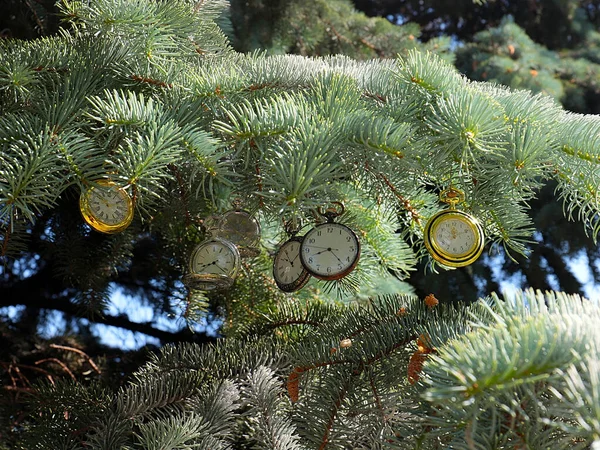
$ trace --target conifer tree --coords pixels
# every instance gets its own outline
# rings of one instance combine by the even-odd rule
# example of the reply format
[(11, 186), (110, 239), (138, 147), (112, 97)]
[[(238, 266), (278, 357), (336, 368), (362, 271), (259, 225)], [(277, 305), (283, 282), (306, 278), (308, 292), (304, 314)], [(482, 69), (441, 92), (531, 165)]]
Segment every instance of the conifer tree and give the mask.
[[(94, 3), (63, 1), (62, 14), (68, 25), (59, 35), (34, 41), (1, 41), (0, 193), (3, 275), (9, 286), (55, 279), (70, 289), (56, 292), (57, 302), (66, 297), (91, 311), (100, 311), (119, 275), (128, 274), (131, 285), (144, 281), (155, 291), (184, 297), (189, 311), (215, 301), (223, 312), (225, 339), (210, 345), (166, 346), (119, 389), (100, 384), (49, 383), (37, 385), (28, 416), (9, 432), (17, 448), (79, 449), (278, 448), (284, 449), (405, 448), (587, 448), (600, 445), (599, 386), (600, 311), (598, 302), (561, 294), (528, 292), (500, 298), (495, 294), (474, 304), (449, 304), (455, 298), (415, 298), (404, 281), (420, 260), (439, 270), (423, 244), (425, 222), (441, 209), (438, 192), (452, 186), (465, 192), (464, 210), (481, 220), (489, 252), (500, 246), (518, 256), (535, 230), (526, 212), (539, 184), (552, 178), (567, 215), (577, 220), (595, 240), (600, 230), (599, 197), (600, 124), (597, 117), (566, 112), (550, 97), (468, 80), (436, 55), (413, 50), (395, 60), (357, 61), (341, 56), (322, 58), (236, 53), (219, 26), (226, 3), (220, 0), (189, 1), (101, 0)], [(282, 220), (314, 223), (314, 211), (341, 201), (347, 210), (338, 220), (356, 230), (363, 248), (357, 269), (339, 282), (314, 281), (296, 294), (282, 294), (273, 284), (270, 273), (274, 251), (286, 236)], [(193, 248), (207, 237), (208, 217), (232, 208), (234, 198), (262, 222), (261, 254), (246, 260), (234, 286), (215, 295), (189, 290), (181, 284)], [(135, 207), (133, 223), (120, 233), (104, 235), (89, 229), (80, 215), (79, 194), (99, 185), (107, 179), (130, 191)]]

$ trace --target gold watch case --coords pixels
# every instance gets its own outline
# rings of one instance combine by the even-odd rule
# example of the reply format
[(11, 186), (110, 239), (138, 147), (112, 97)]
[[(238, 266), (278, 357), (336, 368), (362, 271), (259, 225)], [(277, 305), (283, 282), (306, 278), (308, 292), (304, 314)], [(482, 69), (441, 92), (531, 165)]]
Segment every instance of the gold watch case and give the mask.
[(465, 212), (454, 209), (449, 209), (437, 213), (428, 220), (424, 232), (424, 240), (426, 248), (434, 259), (441, 264), (452, 267), (461, 267), (469, 265), (479, 258), (483, 250), (485, 243), (483, 228), (477, 219)]
[(112, 234), (121, 232), (131, 224), (134, 214), (134, 207), (132, 199), (127, 191), (110, 180), (102, 179), (95, 182), (95, 185), (90, 187), (81, 193), (79, 203), (81, 213), (85, 221), (94, 229), (100, 232), (108, 234)]

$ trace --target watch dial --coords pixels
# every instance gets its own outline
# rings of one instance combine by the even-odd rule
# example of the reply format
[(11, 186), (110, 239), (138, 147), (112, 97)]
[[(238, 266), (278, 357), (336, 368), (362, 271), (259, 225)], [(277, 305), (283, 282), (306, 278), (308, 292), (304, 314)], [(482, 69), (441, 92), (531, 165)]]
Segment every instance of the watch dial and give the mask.
[(433, 230), (433, 237), (438, 248), (443, 252), (451, 256), (460, 257), (464, 256), (472, 252), (478, 245), (478, 236), (472, 226), (463, 219), (456, 217), (451, 217), (446, 219), (440, 220)]
[(230, 241), (239, 246), (246, 247), (253, 247), (257, 246), (260, 239), (260, 227), (257, 221), (248, 213), (244, 211), (230, 211), (223, 216), (218, 235)]
[(289, 240), (281, 246), (276, 255), (274, 260), (273, 271), (274, 278), (279, 288), (287, 292), (298, 290), (308, 281), (309, 276), (301, 262), (300, 257), (301, 240)]
[(217, 240), (212, 240), (201, 244), (197, 247), (192, 256), (190, 266), (191, 272), (198, 274), (205, 273), (225, 275), (233, 277), (237, 270), (239, 257), (231, 247), (225, 243)]
[(126, 192), (116, 186), (108, 186), (106, 187), (95, 187), (90, 190), (88, 196), (88, 203), (90, 211), (97, 219), (108, 225), (117, 225), (125, 222), (130, 214), (129, 205), (130, 201)]
[(356, 265), (360, 256), (360, 244), (357, 237), (353, 231), (344, 225), (335, 223), (327, 223), (318, 226), (309, 231), (304, 238), (301, 249), (301, 257), (302, 263), (309, 272), (318, 278), (331, 280), (341, 278), (350, 272)]

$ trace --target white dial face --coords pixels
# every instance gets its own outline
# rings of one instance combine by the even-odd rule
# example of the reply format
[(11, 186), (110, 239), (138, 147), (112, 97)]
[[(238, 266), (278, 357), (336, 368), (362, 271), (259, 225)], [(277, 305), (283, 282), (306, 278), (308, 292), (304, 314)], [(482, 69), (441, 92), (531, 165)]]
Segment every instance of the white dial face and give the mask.
[(439, 250), (449, 255), (457, 257), (468, 255), (479, 245), (478, 238), (473, 228), (469, 224), (457, 217), (450, 217), (439, 221), (433, 229), (433, 236), (435, 243)]
[(109, 186), (105, 187), (94, 187), (89, 194), (88, 199), (88, 203), (91, 213), (98, 219), (108, 225), (117, 225), (125, 221), (129, 215), (129, 199), (127, 193), (116, 186)]
[(191, 266), (191, 271), (198, 274), (203, 273), (217, 274), (231, 276), (236, 272), (238, 260), (237, 256), (231, 248), (223, 242), (217, 241), (209, 241), (199, 245), (196, 249), (192, 257)]
[(344, 225), (335, 223), (327, 223), (317, 226), (308, 232), (303, 241), (301, 251), (301, 258), (304, 265), (315, 277), (331, 278), (343, 276), (351, 271), (355, 265), (360, 255), (360, 244), (355, 234), (349, 228)]
[(306, 276), (306, 272), (300, 260), (300, 250), (301, 242), (293, 240), (290, 240), (283, 244), (277, 253), (274, 261), (273, 272), (276, 283), (284, 285), (289, 285), (294, 283)]

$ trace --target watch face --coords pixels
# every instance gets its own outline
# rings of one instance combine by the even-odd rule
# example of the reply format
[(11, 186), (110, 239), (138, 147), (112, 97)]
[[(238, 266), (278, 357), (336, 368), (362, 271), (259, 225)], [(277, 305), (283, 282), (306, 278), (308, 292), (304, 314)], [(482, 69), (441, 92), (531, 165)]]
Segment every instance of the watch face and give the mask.
[(80, 208), (83, 216), (87, 223), (95, 229), (105, 233), (115, 233), (124, 230), (131, 222), (133, 218), (133, 204), (130, 196), (124, 189), (107, 180), (101, 180), (96, 183), (100, 186), (95, 186), (82, 193), (80, 197)]
[(300, 260), (300, 250), (302, 238), (292, 238), (283, 244), (278, 251), (274, 259), (273, 270), (274, 279), (277, 285), (282, 291), (291, 292), (301, 289), (310, 279), (310, 275), (305, 269)]
[(360, 256), (360, 243), (356, 235), (351, 229), (344, 225), (336, 223), (327, 223), (316, 226), (306, 234), (301, 245), (301, 261), (307, 271), (317, 278), (328, 280), (340, 279), (348, 274), (355, 268)]
[(233, 243), (239, 247), (240, 253), (244, 256), (255, 256), (258, 252), (258, 246), (260, 239), (260, 226), (257, 220), (246, 211), (237, 210), (231, 211), (224, 214), (221, 220), (218, 233), (219, 236)]
[(232, 243), (225, 240), (216, 238), (199, 244), (194, 250), (190, 259), (190, 272), (194, 274), (211, 274), (233, 278), (236, 276), (239, 268), (239, 253), (236, 247)]
[(443, 264), (455, 267), (459, 267), (468, 265), (475, 261), (481, 254), (484, 246), (483, 231), (475, 218), (461, 211), (451, 210), (453, 211), (443, 211), (433, 216), (427, 224), (425, 230), (425, 242), (428, 249), (434, 258)]

